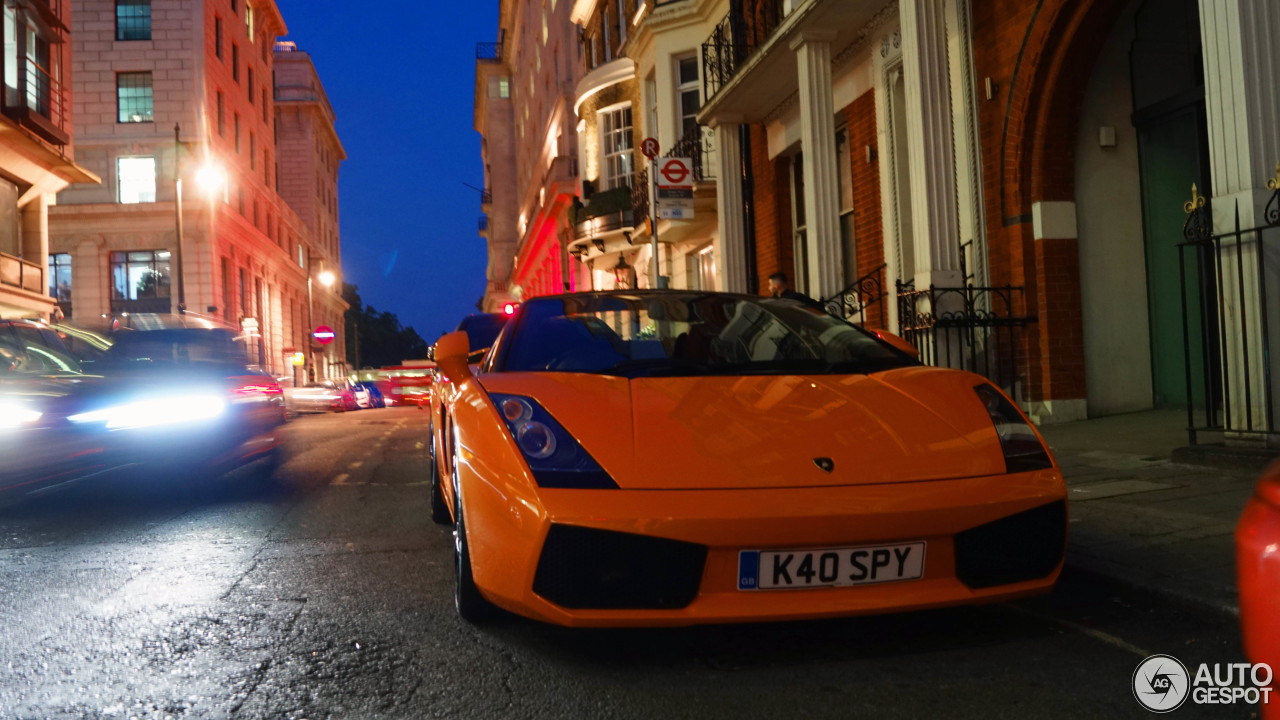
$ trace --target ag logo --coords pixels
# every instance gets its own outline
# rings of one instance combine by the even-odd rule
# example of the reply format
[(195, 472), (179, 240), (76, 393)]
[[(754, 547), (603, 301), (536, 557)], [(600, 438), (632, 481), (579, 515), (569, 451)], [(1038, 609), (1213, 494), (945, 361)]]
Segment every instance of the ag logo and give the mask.
[(1190, 687), (1190, 678), (1187, 670), (1181, 662), (1169, 655), (1154, 655), (1141, 662), (1133, 674), (1132, 683), (1134, 696), (1143, 707), (1155, 713), (1166, 713), (1178, 708), (1186, 701)]

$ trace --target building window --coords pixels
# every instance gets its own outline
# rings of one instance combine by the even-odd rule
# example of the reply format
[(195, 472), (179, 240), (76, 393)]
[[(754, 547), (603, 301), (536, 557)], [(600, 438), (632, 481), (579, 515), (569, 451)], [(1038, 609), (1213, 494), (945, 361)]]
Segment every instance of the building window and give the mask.
[(224, 93), (219, 90), (216, 94), (216, 101), (217, 123), (218, 133), (220, 137), (225, 137), (225, 100)]
[(851, 283), (858, 277), (856, 259), (857, 254), (854, 235), (853, 190), (853, 167), (849, 131), (845, 126), (836, 131), (837, 171), (839, 206), (839, 222), (841, 241), (844, 257), (844, 273), (846, 283)]
[(230, 262), (229, 258), (223, 257), (220, 262), (221, 266), (223, 314), (224, 318), (229, 322), (234, 321), (233, 312), (233, 291), (232, 287), (233, 283), (233, 278), (230, 268)]
[(686, 256), (687, 268), (687, 279), (688, 289), (711, 291), (715, 291), (715, 270), (714, 245), (708, 245), (703, 248)]
[(679, 114), (678, 127), (681, 138), (692, 138), (697, 130), (696, 116), (701, 105), (699, 75), (699, 64), (697, 59), (694, 55), (677, 60), (677, 106)]
[(616, 18), (618, 25), (618, 41), (620, 46), (626, 41), (627, 35), (627, 22), (625, 14), (625, 0), (616, 0)]
[(611, 189), (631, 185), (633, 172), (632, 149), (633, 145), (632, 130), (632, 112), (630, 104), (615, 110), (600, 113), (598, 117), (605, 161), (601, 178), (602, 182), (602, 189)]
[(248, 135), (249, 143), (249, 154), (250, 170), (256, 170), (256, 137), (254, 132), (250, 131)]
[(239, 64), (239, 51), (238, 44), (232, 43), (231, 47), (232, 49), (232, 79), (238, 84), (240, 80)]
[(116, 41), (151, 40), (151, 0), (116, 0)]
[(791, 191), (793, 235), (793, 254), (795, 271), (793, 280), (794, 288), (801, 292), (807, 292), (809, 287), (809, 275), (805, 194), (803, 167), (804, 158), (802, 153), (797, 153), (791, 160)]
[(255, 31), (253, 6), (247, 2), (245, 4), (245, 25), (250, 43), (254, 42)]
[(215, 16), (215, 51), (216, 57), (221, 61), (224, 57), (223, 51), (224, 39), (223, 21), (220, 16)]
[(246, 84), (248, 99), (251, 105), (255, 103), (254, 69), (249, 65), (246, 69)]
[(151, 72), (117, 73), (118, 122), (123, 123), (153, 122), (153, 93)]
[(510, 97), (510, 84), (509, 79), (504, 77), (498, 80), (498, 98), (507, 99)]
[(267, 87), (264, 85), (261, 92), (262, 102), (261, 106), (262, 108), (262, 120), (264, 124), (268, 123), (268, 112), (270, 95), (268, 93)]
[(233, 13), (234, 14), (238, 14), (238, 0), (230, 0), (230, 7)]
[(610, 23), (607, 6), (602, 12), (602, 34), (603, 56), (604, 62), (609, 62), (613, 57), (611, 48), (609, 26)]
[(241, 122), (239, 114), (235, 113), (233, 118), (234, 134), (234, 143), (237, 154), (241, 153)]
[(112, 300), (138, 300), (164, 298), (170, 297), (170, 250), (148, 250), (146, 251), (120, 252), (111, 252)]
[(49, 295), (60, 303), (71, 302), (72, 264), (72, 256), (68, 253), (50, 253), (48, 263)]
[(250, 287), (247, 270), (243, 267), (238, 269), (240, 296), (240, 318), (248, 317), (253, 315), (252, 311), (250, 295)]
[(156, 201), (156, 166), (154, 157), (119, 157), (117, 161), (117, 179), (118, 203), (125, 204), (152, 203)]

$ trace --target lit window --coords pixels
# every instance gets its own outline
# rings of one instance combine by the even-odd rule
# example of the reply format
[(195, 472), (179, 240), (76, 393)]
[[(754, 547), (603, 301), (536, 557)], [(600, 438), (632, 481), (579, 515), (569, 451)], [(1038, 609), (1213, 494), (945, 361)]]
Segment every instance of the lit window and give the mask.
[(509, 78), (501, 78), (499, 81), (499, 97), (504, 99), (509, 98), (510, 95)]
[(153, 122), (153, 93), (151, 72), (117, 73), (118, 122), (122, 123)]
[(120, 157), (117, 161), (117, 173), (118, 201), (123, 204), (151, 203), (156, 201), (156, 166), (154, 157)]
[(252, 5), (247, 2), (245, 4), (245, 24), (249, 40), (252, 44), (254, 40), (255, 27), (254, 26), (254, 15)]
[(170, 263), (171, 253), (167, 250), (147, 250), (149, 251), (111, 252), (112, 288), (112, 300), (134, 300), (164, 298), (170, 297)]
[(72, 264), (72, 256), (68, 253), (50, 253), (49, 258), (49, 295), (61, 303), (71, 302)]
[(151, 0), (116, 0), (116, 41), (122, 41), (151, 40)]
[(602, 190), (632, 185), (633, 166), (632, 149), (633, 145), (632, 128), (632, 108), (628, 105), (616, 110), (600, 113), (599, 119), (603, 149), (604, 165), (602, 177)]

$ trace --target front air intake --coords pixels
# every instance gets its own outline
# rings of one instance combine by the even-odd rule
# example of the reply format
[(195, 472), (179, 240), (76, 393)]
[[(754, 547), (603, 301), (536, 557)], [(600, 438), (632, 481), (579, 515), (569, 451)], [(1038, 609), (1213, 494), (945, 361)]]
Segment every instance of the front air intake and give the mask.
[(1057, 568), (1064, 555), (1067, 517), (1065, 501), (1058, 501), (984, 524), (959, 533), (955, 537), (956, 575), (965, 585), (975, 589), (1045, 578)]
[(534, 580), (533, 592), (555, 604), (570, 609), (678, 609), (688, 606), (697, 595), (707, 555), (706, 546), (675, 540), (575, 526), (553, 524), (546, 537)]

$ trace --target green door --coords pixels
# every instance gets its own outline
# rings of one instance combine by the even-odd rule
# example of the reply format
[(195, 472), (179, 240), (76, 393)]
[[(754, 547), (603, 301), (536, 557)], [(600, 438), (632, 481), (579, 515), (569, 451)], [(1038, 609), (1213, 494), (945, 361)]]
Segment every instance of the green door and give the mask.
[[(1182, 227), (1185, 217), (1181, 205), (1190, 198), (1193, 181), (1207, 195), (1206, 129), (1201, 102), (1140, 122), (1138, 133), (1149, 315), (1154, 400), (1156, 407), (1185, 407), (1187, 402), (1181, 285), (1178, 243), (1182, 241)], [(1202, 350), (1196, 330), (1199, 307), (1200, 280), (1196, 276), (1196, 265), (1189, 251), (1186, 257), (1188, 315), (1191, 319), (1190, 355), (1193, 360), (1193, 378), (1200, 378)], [(1193, 384), (1193, 396), (1196, 403), (1203, 403), (1203, 384), (1198, 381)]]

